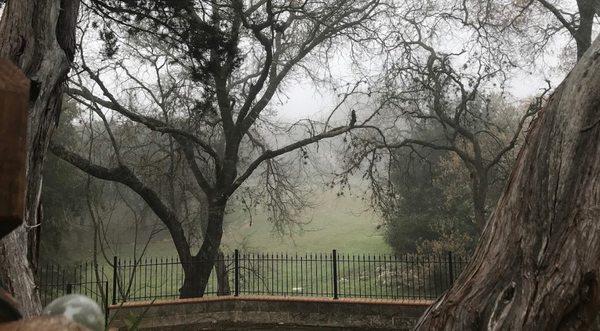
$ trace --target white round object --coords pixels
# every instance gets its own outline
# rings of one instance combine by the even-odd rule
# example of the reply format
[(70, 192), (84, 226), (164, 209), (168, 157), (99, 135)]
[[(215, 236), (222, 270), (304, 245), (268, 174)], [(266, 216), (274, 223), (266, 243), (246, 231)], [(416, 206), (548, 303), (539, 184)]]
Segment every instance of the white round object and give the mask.
[(78, 294), (72, 294), (63, 296), (54, 300), (43, 310), (42, 314), (47, 315), (63, 315), (72, 320), (94, 331), (100, 331), (104, 330), (104, 315), (98, 304), (90, 298), (86, 296)]

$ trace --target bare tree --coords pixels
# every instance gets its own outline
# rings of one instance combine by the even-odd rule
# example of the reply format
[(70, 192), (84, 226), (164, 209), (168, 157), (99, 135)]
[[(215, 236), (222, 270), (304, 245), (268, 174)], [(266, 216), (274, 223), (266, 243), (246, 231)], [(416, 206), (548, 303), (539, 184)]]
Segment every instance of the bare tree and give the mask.
[(451, 289), (433, 304), (419, 322), (417, 329), (426, 330), (486, 329), (537, 330), (588, 330), (598, 311), (598, 280), (600, 261), (597, 253), (600, 246), (598, 222), (600, 199), (600, 122), (598, 118), (598, 104), (600, 80), (600, 40), (597, 39), (562, 84), (558, 87), (531, 126), (514, 168), (509, 182), (486, 227), (472, 260)]
[[(294, 69), (312, 54), (325, 54), (341, 38), (359, 39), (363, 33), (372, 33), (366, 26), (380, 11), (380, 1), (339, 0), (332, 3), (272, 1), (257, 2), (235, 1), (228, 5), (217, 2), (195, 2), (161, 3), (165, 11), (157, 11), (141, 6), (136, 9), (126, 6), (109, 7), (112, 2), (97, 3), (92, 8), (100, 13), (107, 11), (120, 13), (116, 21), (126, 30), (131, 27), (131, 14), (155, 29), (146, 32), (141, 24), (134, 28), (135, 34), (168, 42), (153, 65), (158, 67), (155, 86), (151, 89), (124, 60), (116, 70), (135, 86), (128, 90), (144, 94), (143, 101), (137, 105), (114, 92), (106, 81), (105, 71), (91, 68), (82, 57), (81, 73), (86, 76), (69, 91), (71, 95), (105, 112), (117, 113), (123, 119), (142, 125), (153, 134), (165, 134), (173, 141), (207, 202), (207, 215), (200, 248), (194, 254), (179, 217), (164, 197), (147, 183), (121, 155), (120, 146), (107, 129), (113, 149), (115, 166), (95, 164), (61, 146), (51, 145), (52, 152), (93, 176), (125, 185), (141, 196), (164, 224), (171, 235), (184, 270), (185, 280), (180, 292), (182, 297), (202, 296), (219, 250), (223, 233), (223, 218), (229, 198), (261, 167), (265, 166), (268, 186), (285, 183), (275, 163), (276, 158), (322, 140), (344, 134), (361, 125), (346, 125), (323, 130), (320, 124), (309, 121), (287, 129), (306, 128), (308, 135), (276, 147), (263, 136), (271, 100)], [(182, 88), (161, 85), (162, 76), (168, 71), (191, 92), (183, 93)], [(110, 55), (117, 56), (116, 29), (104, 33)], [(282, 207), (272, 204), (273, 212), (280, 212)], [(157, 31), (168, 31), (157, 36)]]
[(40, 313), (40, 302), (34, 284), (32, 268), (35, 264), (37, 241), (35, 227), (41, 223), (40, 202), (42, 168), (50, 136), (59, 115), (62, 91), (75, 51), (75, 27), (79, 6), (79, 0), (54, 1), (13, 0), (6, 2), (0, 22), (0, 57), (13, 61), (31, 80), (30, 104), (28, 126), (27, 198), (23, 226), (14, 231), (2, 241), (0, 248), (0, 275), (21, 305), (21, 310), (26, 317)]
[(529, 0), (520, 6), (520, 14), (516, 17), (517, 19), (522, 15), (528, 12), (528, 9), (535, 4), (540, 6), (552, 15), (558, 23), (558, 26), (554, 25), (540, 29), (544, 31), (546, 36), (551, 36), (557, 33), (562, 29), (566, 30), (576, 43), (577, 53), (577, 59), (578, 61), (592, 44), (594, 20), (595, 16), (600, 8), (596, 0), (576, 0), (576, 9), (568, 7), (573, 3), (567, 3), (565, 7), (560, 1), (544, 0)]
[[(356, 134), (346, 156), (346, 175), (360, 168), (366, 163), (366, 175), (375, 185), (379, 180), (377, 163), (394, 156), (393, 150), (401, 148), (411, 149), (418, 155), (417, 148), (423, 148), (453, 153), (459, 157), (470, 175), (471, 192), (475, 223), (479, 229), (483, 229), (487, 218), (488, 193), (493, 169), (502, 163), (509, 152), (516, 146), (523, 128), (539, 108), (547, 90), (534, 100), (527, 109), (520, 114), (513, 125), (501, 122), (497, 116), (502, 112), (497, 108), (506, 106), (508, 102), (501, 101), (509, 94), (501, 88), (506, 80), (507, 67), (495, 60), (506, 56), (502, 54), (481, 54), (476, 51), (469, 54), (463, 49), (454, 53), (437, 51), (426, 37), (435, 33), (437, 28), (429, 30), (427, 22), (428, 18), (407, 10), (401, 19), (406, 25), (397, 27), (397, 34), (392, 34), (393, 43), (387, 45), (391, 60), (378, 88), (373, 93), (373, 97), (381, 100), (385, 110), (378, 113), (374, 123), (379, 120), (378, 130)], [(375, 186), (372, 191), (376, 199), (382, 201), (394, 194), (391, 186), (385, 187)], [(414, 133), (433, 130), (441, 133), (429, 140)], [(478, 51), (483, 51), (486, 47), (478, 47)], [(387, 165), (394, 164), (393, 159)]]
[(446, 2), (438, 2), (432, 7), (438, 7), (429, 13), (442, 19), (458, 22), (476, 34), (482, 44), (486, 44), (491, 49), (500, 45), (512, 45), (512, 48), (504, 47), (506, 53), (510, 49), (519, 48), (521, 55), (513, 54), (511, 63), (518, 65), (517, 57), (522, 56), (526, 62), (535, 63), (539, 55), (552, 52), (555, 41), (564, 47), (570, 54), (571, 46), (564, 45), (565, 34), (575, 42), (574, 60), (579, 60), (583, 54), (590, 46), (594, 36), (595, 18), (600, 8), (600, 3), (596, 0), (571, 0), (567, 1), (549, 0), (491, 1), (467, 1), (457, 0)]

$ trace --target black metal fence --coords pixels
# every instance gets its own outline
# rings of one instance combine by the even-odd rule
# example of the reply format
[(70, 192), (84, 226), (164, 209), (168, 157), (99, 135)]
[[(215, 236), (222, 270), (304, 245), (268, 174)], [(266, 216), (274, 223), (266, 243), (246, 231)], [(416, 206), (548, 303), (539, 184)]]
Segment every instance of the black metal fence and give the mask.
[[(399, 300), (426, 300), (435, 299), (449, 287), (466, 264), (466, 259), (450, 254), (404, 254), (400, 255), (378, 254), (364, 254), (360, 255), (340, 254), (336, 252), (311, 254), (279, 254), (243, 253), (236, 250), (230, 254), (219, 255), (205, 291), (205, 295), (250, 295), (305, 296), (343, 298), (373, 298)], [(86, 294), (106, 306), (110, 302), (114, 304), (121, 302), (131, 301), (178, 298), (184, 279), (184, 268), (177, 258), (115, 259), (106, 267), (89, 264), (80, 264), (72, 267), (46, 266), (40, 269), (39, 281), (42, 300), (45, 305), (52, 299), (70, 292)]]
[(109, 282), (103, 266), (91, 263), (82, 263), (69, 266), (63, 266), (51, 264), (44, 264), (40, 266), (37, 271), (37, 283), (39, 287), (40, 298), (43, 306), (45, 306), (55, 299), (68, 294), (76, 293), (83, 294), (88, 296), (100, 304), (106, 313), (110, 302), (109, 291)]

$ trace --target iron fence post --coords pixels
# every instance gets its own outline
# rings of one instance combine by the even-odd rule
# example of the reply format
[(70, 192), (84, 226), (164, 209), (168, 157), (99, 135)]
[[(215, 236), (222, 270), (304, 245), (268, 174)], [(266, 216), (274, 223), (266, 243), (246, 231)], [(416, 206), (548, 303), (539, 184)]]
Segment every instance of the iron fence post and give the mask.
[(113, 261), (113, 278), (112, 283), (113, 281), (112, 296), (112, 304), (114, 305), (116, 304), (117, 292), (117, 256), (114, 256)]
[(239, 250), (235, 248), (234, 255), (234, 296), (239, 296)]
[(334, 299), (338, 299), (338, 278), (337, 257), (337, 251), (334, 249), (332, 253), (332, 266), (333, 270), (332, 274), (333, 280), (333, 297)]
[(72, 283), (71, 285), (70, 283), (66, 285), (66, 294), (71, 294), (72, 292)]
[(108, 281), (106, 281), (104, 282), (105, 290), (104, 288), (105, 296), (104, 305), (105, 323), (105, 327), (108, 331), (109, 312), (108, 295), (109, 288)]
[(450, 281), (450, 284), (453, 284), (454, 280), (454, 276), (452, 252), (450, 251), (448, 251), (448, 269)]

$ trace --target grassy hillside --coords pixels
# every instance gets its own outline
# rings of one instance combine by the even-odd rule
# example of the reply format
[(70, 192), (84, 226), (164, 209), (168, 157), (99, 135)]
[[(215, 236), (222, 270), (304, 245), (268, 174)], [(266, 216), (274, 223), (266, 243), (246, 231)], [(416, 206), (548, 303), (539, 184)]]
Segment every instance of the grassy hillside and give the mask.
[[(359, 197), (346, 195), (338, 197), (335, 191), (315, 192), (313, 202), (313, 207), (308, 209), (299, 217), (298, 221), (306, 224), (291, 236), (281, 236), (272, 231), (272, 225), (268, 223), (266, 215), (259, 212), (253, 216), (251, 225), (248, 216), (241, 212), (235, 212), (226, 216), (226, 227), (223, 242), (223, 247), (226, 252), (236, 248), (258, 252), (278, 252), (293, 253), (316, 252), (328, 252), (335, 248), (342, 253), (383, 253), (390, 252), (389, 246), (385, 243), (382, 231), (377, 229), (378, 220), (377, 215), (370, 210), (367, 203)], [(148, 249), (147, 256), (176, 256), (173, 246), (169, 238), (151, 243)]]
[(256, 251), (283, 252), (293, 253), (298, 252), (326, 252), (336, 248), (339, 252), (360, 253), (380, 253), (389, 252), (389, 248), (383, 239), (382, 232), (376, 229), (378, 222), (377, 215), (370, 211), (367, 204), (358, 197), (342, 196), (338, 197), (334, 191), (316, 192), (312, 202), (314, 206), (303, 213), (298, 221), (305, 223), (299, 231), (291, 236), (283, 236), (273, 233), (271, 225), (264, 214), (253, 215), (252, 226), (247, 216), (240, 214), (233, 214), (228, 217), (225, 235), (224, 244), (232, 249), (238, 247)]

